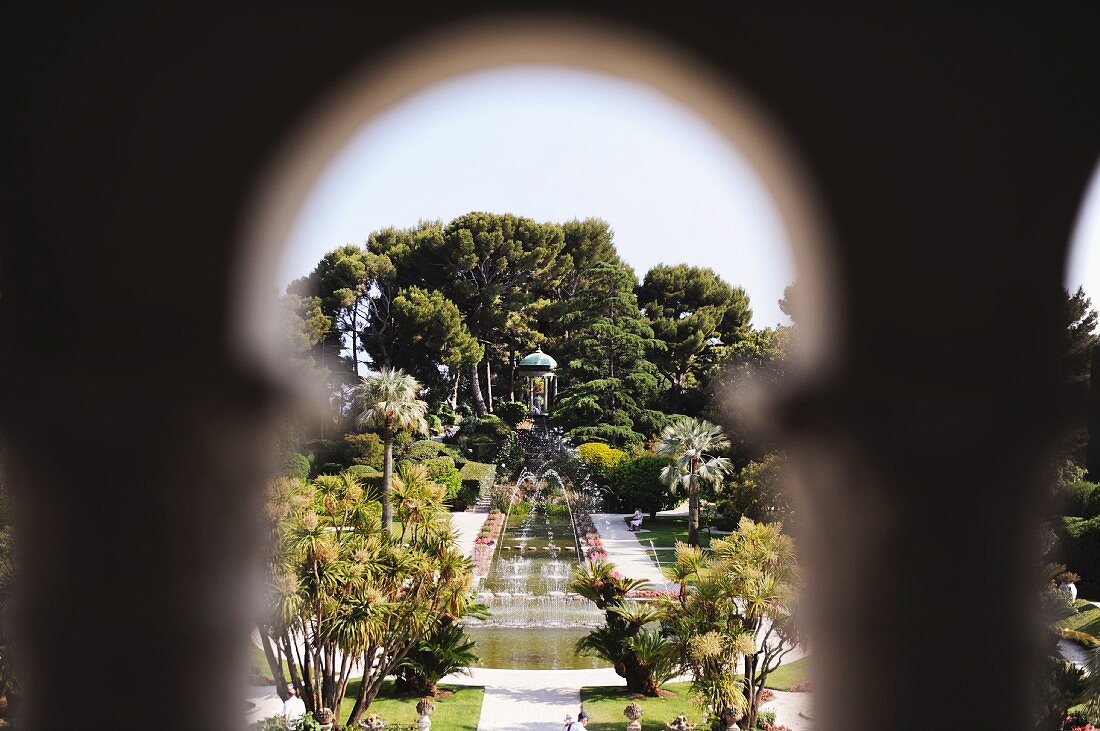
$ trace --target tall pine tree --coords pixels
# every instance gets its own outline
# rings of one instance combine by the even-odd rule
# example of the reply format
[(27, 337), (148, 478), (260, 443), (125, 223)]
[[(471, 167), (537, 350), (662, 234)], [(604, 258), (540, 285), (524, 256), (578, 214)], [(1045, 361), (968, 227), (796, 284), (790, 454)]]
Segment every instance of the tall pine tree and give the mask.
[(638, 444), (658, 430), (664, 423), (666, 416), (647, 407), (658, 390), (658, 378), (652, 365), (645, 358), (647, 350), (662, 347), (640, 312), (634, 291), (637, 281), (633, 270), (618, 262), (601, 262), (592, 267), (584, 287), (572, 297), (563, 320), (571, 335), (563, 375), (566, 386), (559, 395), (552, 418), (576, 441), (598, 441), (620, 446)]

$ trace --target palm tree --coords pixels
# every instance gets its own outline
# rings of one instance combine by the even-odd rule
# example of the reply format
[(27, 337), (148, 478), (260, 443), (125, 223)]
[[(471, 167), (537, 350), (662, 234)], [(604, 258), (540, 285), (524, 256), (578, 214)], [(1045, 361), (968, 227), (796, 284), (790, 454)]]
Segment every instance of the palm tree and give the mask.
[(379, 373), (368, 376), (354, 389), (353, 396), (362, 409), (357, 421), (360, 427), (370, 427), (380, 430), (384, 445), (383, 483), (382, 490), (382, 516), (384, 525), (387, 530), (392, 526), (392, 515), (390, 502), (393, 472), (393, 441), (396, 433), (411, 431), (424, 434), (428, 429), (426, 419), (427, 403), (417, 398), (421, 389), (416, 379), (400, 370), (383, 368)]
[(689, 543), (693, 546), (699, 546), (700, 488), (703, 483), (716, 482), (732, 468), (728, 458), (713, 456), (713, 453), (729, 448), (729, 442), (719, 426), (705, 420), (686, 417), (664, 427), (655, 449), (656, 455), (672, 457), (677, 460), (662, 470), (661, 477), (665, 484), (678, 486), (687, 493), (689, 501)]

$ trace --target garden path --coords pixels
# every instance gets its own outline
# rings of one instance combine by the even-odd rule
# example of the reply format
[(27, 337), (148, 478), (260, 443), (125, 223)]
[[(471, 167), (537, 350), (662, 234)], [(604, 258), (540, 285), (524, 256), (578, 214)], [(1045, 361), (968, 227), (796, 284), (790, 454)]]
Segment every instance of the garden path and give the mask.
[(580, 709), (580, 687), (594, 685), (625, 685), (625, 681), (610, 668), (569, 670), (528, 670), (472, 668), (469, 676), (458, 675), (448, 676), (444, 682), (486, 687), (478, 731), (545, 731), (560, 727), (567, 713), (575, 719)]
[(487, 516), (486, 512), (456, 512), (450, 514), (451, 525), (456, 535), (456, 545), (464, 556), (472, 556), (475, 541)]
[(644, 579), (652, 583), (656, 589), (673, 589), (677, 586), (668, 580), (647, 554), (647, 547), (639, 541), (645, 538), (630, 531), (623, 519), (630, 514), (604, 514), (600, 513), (591, 515), (609, 562), (614, 564), (617, 571), (627, 577)]

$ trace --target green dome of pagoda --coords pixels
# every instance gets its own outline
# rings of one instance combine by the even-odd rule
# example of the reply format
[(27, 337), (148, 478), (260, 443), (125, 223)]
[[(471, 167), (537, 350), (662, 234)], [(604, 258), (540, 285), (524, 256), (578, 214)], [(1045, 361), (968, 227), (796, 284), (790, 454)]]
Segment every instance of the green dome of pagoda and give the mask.
[(517, 365), (517, 370), (532, 371), (554, 371), (557, 367), (557, 363), (555, 359), (543, 352), (540, 348), (524, 357)]

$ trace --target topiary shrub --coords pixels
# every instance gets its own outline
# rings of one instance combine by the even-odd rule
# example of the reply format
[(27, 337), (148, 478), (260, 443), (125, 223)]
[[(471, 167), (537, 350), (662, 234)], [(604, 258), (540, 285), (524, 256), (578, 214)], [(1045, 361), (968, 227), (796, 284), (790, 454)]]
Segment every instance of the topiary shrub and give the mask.
[(495, 481), (496, 471), (496, 465), (470, 461), (464, 464), (460, 472), (461, 488), (454, 500), (454, 509), (463, 510), (475, 503), (483, 492), (487, 494)]
[(658, 511), (675, 507), (679, 496), (660, 480), (661, 471), (673, 462), (671, 458), (648, 455), (632, 459), (624, 460), (611, 469), (609, 473), (606, 494), (619, 510), (630, 513), (637, 507), (655, 518)]
[(455, 466), (454, 458), (447, 456), (441, 456), (427, 460), (423, 463), (427, 469), (429, 478), (439, 484), (443, 485), (446, 489), (446, 499), (453, 502), (461, 490), (462, 483), (459, 471)]
[(594, 480), (602, 487), (606, 488), (611, 470), (626, 459), (628, 455), (624, 451), (599, 442), (589, 442), (579, 446), (577, 450), (578, 457), (588, 468)]
[(494, 408), (494, 413), (506, 424), (513, 428), (526, 419), (528, 415), (528, 408), (525, 403), (514, 401), (501, 401), (496, 404)]
[(283, 475), (290, 478), (303, 480), (308, 479), (311, 469), (310, 459), (305, 455), (300, 453), (292, 452), (287, 455), (284, 461), (283, 468)]
[(455, 457), (455, 451), (452, 447), (433, 440), (418, 440), (408, 445), (403, 451), (401, 457), (411, 462), (422, 462), (442, 456)]
[(384, 446), (380, 437), (373, 433), (353, 433), (345, 435), (344, 439), (345, 447), (345, 460), (350, 463), (355, 464), (369, 465), (378, 468), (382, 467), (384, 455)]
[(344, 472), (358, 479), (364, 487), (380, 488), (383, 474), (380, 470), (372, 466), (366, 465), (354, 465), (344, 470)]
[(344, 464), (336, 462), (328, 462), (323, 464), (318, 473), (322, 475), (336, 475), (344, 471), (346, 468)]

